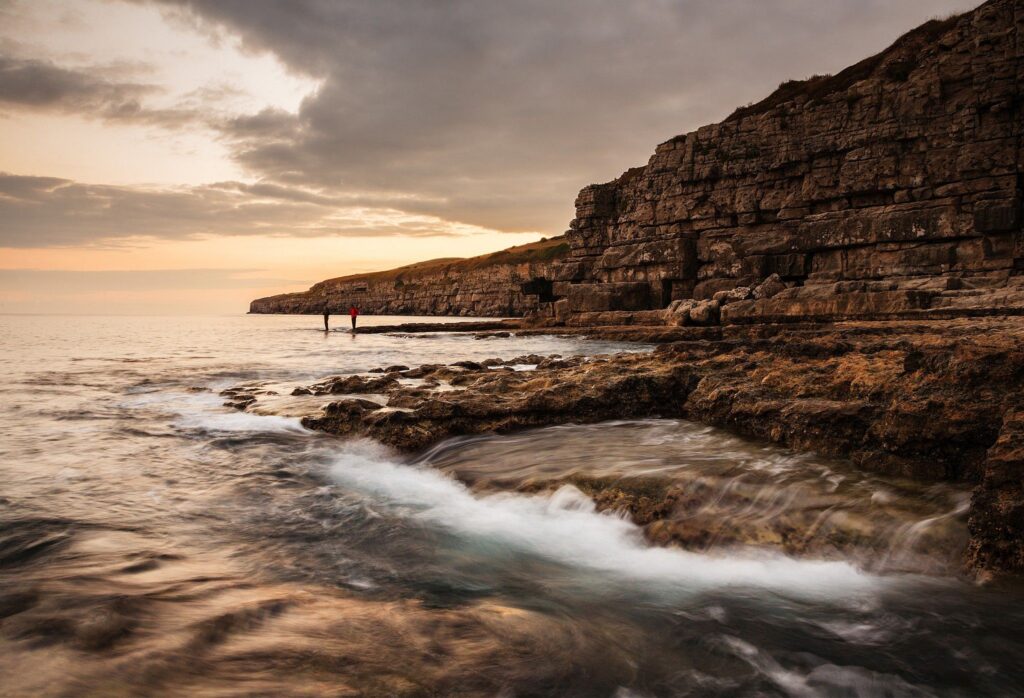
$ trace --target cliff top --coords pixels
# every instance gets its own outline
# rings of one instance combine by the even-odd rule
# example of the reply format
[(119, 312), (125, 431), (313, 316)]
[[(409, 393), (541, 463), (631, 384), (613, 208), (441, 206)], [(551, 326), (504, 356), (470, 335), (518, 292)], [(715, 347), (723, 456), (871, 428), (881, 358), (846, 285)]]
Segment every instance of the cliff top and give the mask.
[[(913, 71), (924, 62), (925, 57), (935, 52), (942, 37), (956, 29), (962, 20), (967, 20), (977, 12), (975, 9), (941, 18), (934, 18), (900, 36), (887, 48), (850, 66), (835, 74), (821, 74), (802, 79), (785, 80), (770, 94), (762, 100), (737, 108), (719, 124), (728, 124), (770, 112), (785, 105), (798, 102), (803, 105), (822, 101), (833, 95), (845, 92), (861, 81), (875, 77), (891, 82), (905, 82)], [(591, 186), (624, 185), (642, 175), (645, 166), (637, 166), (628, 170), (611, 182)], [(674, 136), (666, 141), (662, 145), (680, 142), (695, 134), (696, 130)], [(989, 0), (980, 7), (1000, 0)]]
[(325, 280), (314, 285), (310, 290), (342, 283), (357, 281), (373, 281), (406, 280), (434, 273), (455, 272), (465, 272), (499, 264), (504, 265), (550, 261), (566, 255), (570, 247), (563, 236), (557, 236), (536, 242), (512, 247), (496, 252), (469, 258), (440, 258), (412, 264), (388, 270), (348, 275)]
[(941, 37), (956, 27), (961, 18), (974, 13), (972, 11), (962, 14), (955, 14), (943, 19), (933, 19), (899, 37), (895, 42), (883, 51), (864, 59), (834, 75), (816, 75), (803, 80), (787, 80), (763, 100), (737, 109), (725, 119), (726, 123), (767, 112), (785, 103), (800, 100), (808, 102), (820, 101), (835, 93), (844, 92), (857, 83), (871, 77), (881, 77), (889, 81), (902, 82), (913, 71)]

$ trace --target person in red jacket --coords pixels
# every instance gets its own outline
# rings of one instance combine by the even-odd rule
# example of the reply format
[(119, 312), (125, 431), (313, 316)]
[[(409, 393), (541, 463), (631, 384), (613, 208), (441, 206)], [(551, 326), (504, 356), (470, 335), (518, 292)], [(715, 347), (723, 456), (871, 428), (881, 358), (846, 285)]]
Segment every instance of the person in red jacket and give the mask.
[(355, 330), (357, 321), (357, 318), (359, 314), (359, 310), (357, 306), (352, 305), (349, 310), (350, 317), (351, 319), (352, 329)]

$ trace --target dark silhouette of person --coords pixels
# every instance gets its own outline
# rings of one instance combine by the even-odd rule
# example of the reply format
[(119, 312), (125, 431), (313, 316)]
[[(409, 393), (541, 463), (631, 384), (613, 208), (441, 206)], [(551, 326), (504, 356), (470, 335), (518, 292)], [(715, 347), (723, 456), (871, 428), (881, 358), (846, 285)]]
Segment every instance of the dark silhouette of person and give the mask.
[(323, 314), (324, 328), (325, 332), (329, 330), (329, 318), (330, 314), (328, 306), (325, 305), (323, 309)]
[(356, 330), (357, 318), (359, 314), (359, 309), (356, 305), (352, 305), (349, 310), (351, 320), (352, 330)]

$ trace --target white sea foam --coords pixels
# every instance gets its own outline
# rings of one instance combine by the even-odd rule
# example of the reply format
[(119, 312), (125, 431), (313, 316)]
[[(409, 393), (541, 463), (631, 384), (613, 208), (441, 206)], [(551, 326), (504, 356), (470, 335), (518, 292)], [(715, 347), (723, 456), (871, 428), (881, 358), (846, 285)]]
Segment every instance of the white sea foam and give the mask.
[(432, 526), (444, 528), (475, 542), (485, 542), (493, 549), (538, 555), (563, 564), (596, 571), (621, 580), (645, 582), (645, 588), (693, 592), (728, 586), (768, 588), (789, 595), (854, 601), (850, 594), (862, 595), (881, 586), (882, 580), (844, 562), (798, 560), (780, 555), (701, 554), (646, 544), (640, 528), (623, 518), (596, 512), (593, 503), (577, 489), (567, 485), (547, 497), (507, 493), (477, 495), (457, 481), (439, 471), (396, 463), (380, 448), (365, 442), (348, 445), (331, 470), (336, 481)]
[(178, 428), (193, 429), (199, 429), (211, 432), (256, 432), (279, 433), (309, 433), (302, 425), (299, 418), (285, 417), (270, 415), (261, 415), (243, 412), (211, 412), (183, 413), (174, 423)]
[(212, 393), (204, 392), (189, 393), (157, 392), (133, 397), (122, 404), (136, 408), (153, 408), (175, 415), (171, 424), (180, 429), (222, 432), (311, 433), (302, 426), (300, 418), (271, 415), (262, 415), (239, 411), (223, 406), (224, 398)]

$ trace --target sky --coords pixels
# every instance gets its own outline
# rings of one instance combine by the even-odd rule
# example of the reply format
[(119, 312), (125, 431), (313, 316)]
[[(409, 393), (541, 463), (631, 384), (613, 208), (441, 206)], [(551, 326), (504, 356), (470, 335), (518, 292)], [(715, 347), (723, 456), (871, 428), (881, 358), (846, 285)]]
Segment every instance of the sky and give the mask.
[(975, 0), (299, 0), (0, 0), (0, 313), (172, 314), (245, 312), (254, 297), (305, 289), (321, 279), (437, 258), (472, 256), (559, 234), (568, 227), (577, 190), (647, 161), (657, 143), (725, 118), (736, 107), (766, 97), (781, 81), (835, 72), (888, 46), (897, 36), (929, 19), (973, 8)]

